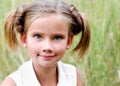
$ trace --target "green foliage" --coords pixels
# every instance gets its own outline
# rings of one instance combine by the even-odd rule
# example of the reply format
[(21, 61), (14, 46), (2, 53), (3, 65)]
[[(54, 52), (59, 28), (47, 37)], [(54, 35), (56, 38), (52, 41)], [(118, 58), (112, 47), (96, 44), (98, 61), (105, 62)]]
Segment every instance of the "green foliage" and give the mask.
[[(81, 72), (82, 72), (85, 85), (86, 86), (120, 86), (120, 83), (118, 77), (118, 70), (120, 70), (120, 23), (120, 1), (118, 0), (66, 0), (64, 1), (68, 2), (72, 4), (75, 4), (77, 8), (87, 16), (90, 25), (91, 31), (91, 44), (89, 50), (89, 51), (84, 57), (79, 60), (76, 58), (76, 54), (71, 55), (69, 51), (68, 51), (63, 59), (64, 62), (70, 63), (75, 65), (80, 68)], [(16, 52), (14, 53), (10, 51), (8, 46), (5, 40), (4, 35), (4, 31), (3, 33), (4, 27), (3, 29), (4, 24), (4, 20), (6, 16), (11, 9), (13, 9), (21, 3), (30, 1), (31, 0), (25, 1), (17, 0), (0, 0), (0, 26), (0, 73), (0, 82), (10, 73), (16, 69), (20, 64), (28, 59), (28, 57), (26, 53), (26, 51), (21, 48)], [(77, 38), (76, 36), (73, 43), (73, 45), (71, 48), (71, 49), (76, 45), (78, 36)]]

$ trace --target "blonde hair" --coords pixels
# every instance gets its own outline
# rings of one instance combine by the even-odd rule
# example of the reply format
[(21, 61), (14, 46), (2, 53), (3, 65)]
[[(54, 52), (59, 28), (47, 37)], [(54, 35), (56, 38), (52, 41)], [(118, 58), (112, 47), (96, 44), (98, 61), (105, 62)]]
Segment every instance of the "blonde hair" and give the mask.
[(44, 15), (50, 15), (54, 13), (54, 14), (58, 14), (62, 15), (68, 20), (71, 25), (70, 31), (74, 34), (72, 35), (78, 35), (76, 34), (82, 33), (82, 36), (81, 36), (79, 41), (77, 45), (73, 50), (73, 52), (75, 52), (77, 51), (80, 58), (83, 55), (88, 48), (90, 43), (90, 29), (87, 20), (83, 14), (78, 11), (75, 7), (76, 6), (71, 5), (67, 5), (67, 4), (60, 0), (38, 0), (29, 5), (23, 5), (19, 7), (14, 11), (11, 12), (8, 16), (5, 21), (5, 27), (4, 25), (5, 31), (5, 36), (11, 49), (16, 49), (16, 47), (18, 44), (18, 40), (16, 36), (16, 32), (18, 32), (20, 34), (26, 33), (28, 28), (33, 21), (38, 18), (42, 17)]

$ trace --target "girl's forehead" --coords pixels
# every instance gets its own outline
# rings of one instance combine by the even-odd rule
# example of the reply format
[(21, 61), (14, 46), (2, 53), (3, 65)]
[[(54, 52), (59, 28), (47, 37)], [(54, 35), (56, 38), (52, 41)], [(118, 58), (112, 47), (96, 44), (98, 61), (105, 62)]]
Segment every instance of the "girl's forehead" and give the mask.
[(46, 31), (46, 30), (49, 31), (54, 30), (55, 31), (59, 31), (57, 32), (62, 31), (68, 30), (66, 31), (68, 31), (70, 24), (65, 20), (64, 16), (58, 15), (48, 15), (50, 16), (46, 16), (38, 18), (32, 22), (28, 29), (32, 31), (36, 30), (41, 31), (39, 30)]
[(55, 19), (61, 21), (63, 22), (61, 23), (69, 24), (67, 25), (71, 26), (72, 22), (71, 18), (67, 18), (69, 17), (64, 14), (60, 13), (47, 13), (43, 14), (39, 13), (41, 14), (38, 13), (34, 14), (36, 13), (33, 14), (30, 16), (26, 18), (25, 25), (25, 32), (27, 32), (27, 31), (32, 24), (37, 20), (44, 22), (42, 21), (48, 19), (46, 20), (50, 20), (46, 22), (46, 25), (52, 21), (54, 20), (52, 19)]

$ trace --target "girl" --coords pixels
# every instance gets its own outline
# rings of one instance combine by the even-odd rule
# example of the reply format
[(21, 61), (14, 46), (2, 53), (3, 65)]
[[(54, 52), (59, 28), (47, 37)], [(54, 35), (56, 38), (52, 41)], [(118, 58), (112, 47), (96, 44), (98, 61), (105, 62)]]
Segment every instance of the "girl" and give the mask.
[(32, 59), (28, 61), (21, 65), (19, 69), (11, 74), (2, 82), (1, 86), (83, 86), (82, 76), (81, 75), (78, 69), (76, 68), (72, 65), (63, 63), (59, 60), (63, 57), (66, 50), (70, 47), (72, 43), (73, 37), (79, 33), (81, 33), (80, 41), (79, 41), (78, 45), (74, 48), (73, 52), (78, 52), (78, 56), (81, 57), (85, 52), (88, 48), (90, 40), (90, 32), (89, 27), (87, 21), (81, 13), (79, 13), (77, 9), (72, 5), (68, 5), (63, 2), (64, 1), (58, 0), (38, 0), (40, 1), (36, 1), (29, 5), (25, 5), (21, 6), (14, 11), (10, 13), (5, 22), (5, 36), (11, 48), (11, 49), (15, 50), (17, 45), (18, 45), (18, 40), (16, 36), (16, 32), (20, 34), (20, 40), (23, 46), (27, 49), (28, 53), (31, 58)]

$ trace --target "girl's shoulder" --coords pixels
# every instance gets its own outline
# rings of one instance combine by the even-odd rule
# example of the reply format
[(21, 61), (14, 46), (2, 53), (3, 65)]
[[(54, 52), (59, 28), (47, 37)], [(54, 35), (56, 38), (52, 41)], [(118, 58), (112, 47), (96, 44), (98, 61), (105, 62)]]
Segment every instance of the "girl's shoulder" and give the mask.
[(4, 81), (3, 79), (3, 81), (0, 85), (1, 86), (16, 86), (15, 82), (10, 78), (8, 77), (6, 77)]
[(77, 78), (77, 76), (76, 67), (70, 64), (67, 64), (60, 61), (59, 63), (58, 61), (58, 77), (59, 83), (58, 81), (58, 86), (76, 86)]
[(16, 84), (18, 86), (26, 86), (30, 84), (32, 84), (29, 86), (39, 86), (39, 83), (35, 74), (32, 63), (32, 60), (30, 60), (26, 62), (21, 65), (15, 72), (11, 73), (8, 77), (12, 79)]
[[(63, 79), (60, 81), (65, 82), (66, 81), (66, 82), (70, 84), (65, 86), (83, 86), (82, 74), (80, 72), (78, 68), (77, 68), (73, 65), (64, 63), (60, 61), (59, 63), (58, 61), (58, 73), (59, 77), (58, 78), (62, 77), (64, 78), (60, 78)], [(60, 80), (60, 79), (59, 79), (59, 80)], [(66, 80), (65, 80), (65, 79), (66, 79)]]
[(23, 69), (29, 64), (30, 64), (30, 61), (24, 63), (18, 68), (20, 69), (16, 69), (18, 70), (14, 72), (9, 75), (4, 79), (0, 85), (1, 86), (16, 86), (16, 80), (17, 82), (20, 78), (20, 73), (17, 72), (19, 72)]

